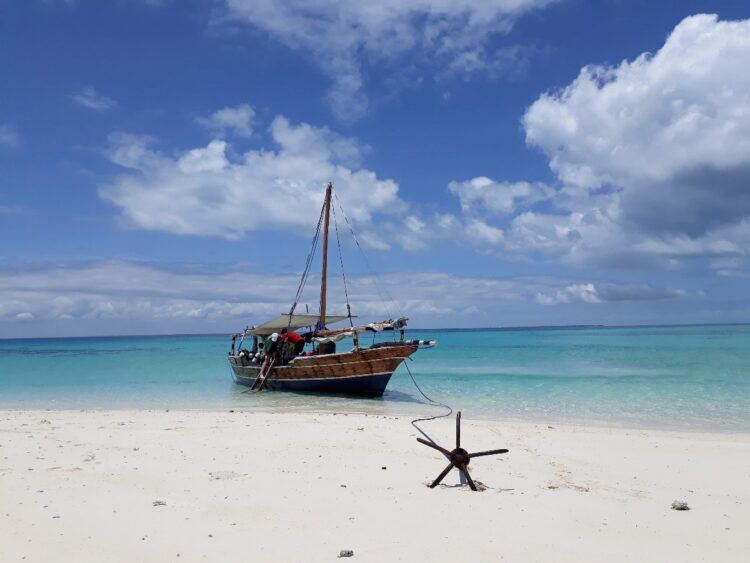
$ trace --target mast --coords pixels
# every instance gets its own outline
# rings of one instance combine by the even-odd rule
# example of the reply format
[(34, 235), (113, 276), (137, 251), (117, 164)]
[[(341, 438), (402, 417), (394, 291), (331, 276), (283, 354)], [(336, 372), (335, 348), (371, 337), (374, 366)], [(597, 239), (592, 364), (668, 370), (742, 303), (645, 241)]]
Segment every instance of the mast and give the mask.
[(319, 323), (321, 328), (325, 328), (326, 318), (326, 299), (327, 277), (327, 264), (328, 246), (329, 224), (330, 209), (332, 188), (332, 182), (329, 182), (326, 189), (324, 208), (324, 212), (322, 258), (321, 286), (320, 303), (320, 316)]

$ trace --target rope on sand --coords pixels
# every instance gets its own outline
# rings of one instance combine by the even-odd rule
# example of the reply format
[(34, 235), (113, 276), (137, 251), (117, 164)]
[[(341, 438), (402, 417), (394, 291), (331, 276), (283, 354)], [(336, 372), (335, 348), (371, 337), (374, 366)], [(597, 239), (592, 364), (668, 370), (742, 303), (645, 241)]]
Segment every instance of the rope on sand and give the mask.
[(410, 369), (406, 361), (404, 364), (410, 377), (416, 388), (426, 401), (433, 406), (440, 407), (448, 410), (446, 413), (428, 417), (412, 419), (411, 424), (416, 429), (428, 440), (432, 443), (435, 444), (434, 440), (416, 423), (418, 422), (431, 421), (450, 416), (453, 412), (452, 407), (428, 397), (419, 386)]

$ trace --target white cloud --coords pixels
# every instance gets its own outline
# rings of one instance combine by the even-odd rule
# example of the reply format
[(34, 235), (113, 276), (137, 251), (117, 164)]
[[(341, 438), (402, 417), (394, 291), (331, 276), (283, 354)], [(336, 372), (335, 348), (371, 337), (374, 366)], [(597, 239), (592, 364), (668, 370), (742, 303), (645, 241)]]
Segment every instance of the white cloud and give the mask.
[[(536, 302), (542, 305), (555, 305), (575, 303), (600, 304), (609, 302), (632, 301), (650, 301), (690, 297), (690, 292), (681, 289), (657, 287), (646, 285), (630, 285), (581, 283), (569, 285), (551, 292), (540, 292), (535, 295)], [(703, 295), (699, 291), (696, 296)]]
[(536, 298), (537, 302), (543, 305), (548, 305), (565, 304), (573, 302), (580, 302), (592, 304), (596, 304), (603, 303), (594, 284), (589, 283), (587, 284), (576, 284), (570, 285), (551, 294), (541, 293), (537, 293)]
[(262, 229), (302, 229), (305, 234), (316, 224), (326, 184), (331, 180), (349, 218), (365, 231), (375, 215), (399, 213), (407, 208), (398, 196), (398, 186), (393, 180), (379, 179), (373, 171), (359, 167), (362, 149), (353, 139), (342, 137), (327, 129), (304, 124), (295, 125), (278, 115), (268, 129), (277, 148), (249, 151), (233, 162), (227, 155), (227, 142), (215, 139), (206, 146), (192, 149), (174, 157), (152, 149), (153, 139), (128, 135), (113, 135), (108, 155), (112, 162), (131, 170), (117, 176), (100, 190), (100, 196), (119, 206), (127, 223), (134, 227), (183, 234), (222, 236), (229, 239), (239, 239), (247, 232)]
[(115, 108), (118, 104), (117, 101), (111, 98), (100, 94), (92, 87), (85, 87), (78, 93), (70, 96), (74, 102), (81, 106), (95, 111), (102, 112)]
[(288, 46), (309, 53), (333, 83), (328, 99), (336, 115), (345, 121), (360, 118), (367, 111), (368, 99), (364, 92), (363, 62), (371, 66), (391, 63), (408, 54), (412, 59), (426, 58), (432, 63), (442, 64), (449, 72), (467, 75), (483, 72), (498, 72), (498, 60), (506, 67), (520, 57), (519, 53), (502, 51), (498, 54), (485, 52), (487, 39), (494, 34), (508, 32), (516, 16), (549, 4), (556, 0), (386, 0), (378, 2), (311, 0), (226, 0), (228, 18), (257, 27)]
[(14, 129), (7, 125), (0, 125), (0, 146), (4, 146), (13, 148), (19, 146), (20, 142), (20, 138)]
[(225, 107), (216, 111), (208, 117), (200, 117), (195, 120), (216, 135), (223, 137), (229, 134), (235, 135), (239, 137), (250, 137), (252, 133), (252, 128), (255, 112), (253, 108), (247, 104), (242, 104), (232, 107)]
[(514, 212), (518, 206), (526, 207), (552, 197), (555, 193), (554, 189), (544, 183), (514, 182), (496, 182), (484, 176), (461, 182), (454, 181), (449, 184), (449, 191), (459, 198), (461, 206), (463, 212), (471, 214), (509, 214)]
[(465, 225), (465, 236), (473, 243), (480, 247), (488, 245), (491, 247), (500, 244), (504, 241), (504, 232), (500, 229), (489, 224), (479, 219), (469, 219)]
[(458, 77), (466, 81), (481, 77), (493, 80), (505, 76), (512, 78), (520, 77), (528, 68), (532, 58), (539, 51), (534, 48), (522, 45), (513, 45), (489, 51), (484, 46), (468, 49), (458, 54), (454, 55), (443, 71), (438, 74), (439, 78), (447, 79)]
[[(133, 262), (109, 261), (71, 264), (39, 264), (0, 269), (0, 323), (35, 322), (70, 322), (99, 320), (108, 322), (109, 332), (120, 330), (126, 321), (138, 320), (159, 321), (163, 330), (185, 321), (203, 323), (220, 322), (229, 329), (231, 325), (260, 322), (288, 310), (299, 279), (297, 274), (258, 274), (236, 266), (215, 267), (197, 264), (161, 266)], [(347, 277), (353, 310), (363, 321), (376, 320), (392, 315), (408, 315), (426, 325), (436, 322), (455, 322), (456, 316), (468, 315), (472, 324), (498, 325), (497, 310), (514, 303), (526, 309), (535, 303), (548, 304), (582, 302), (592, 304), (687, 297), (687, 292), (665, 288), (584, 283), (559, 278), (537, 277), (498, 278), (461, 276), (442, 273), (412, 272), (383, 274), (377, 278), (353, 274)], [(345, 311), (341, 279), (332, 276), (329, 280), (330, 312)], [(302, 302), (316, 309), (318, 280), (312, 278)]]
[(686, 18), (675, 28), (659, 51), (613, 67), (586, 66), (572, 83), (558, 92), (543, 94), (529, 107), (523, 119), (528, 144), (543, 150), (561, 185), (554, 195), (541, 188), (536, 200), (548, 199), (543, 209), (529, 209), (533, 202), (513, 197), (513, 189), (493, 190), (495, 200), (490, 200), (479, 184), (491, 185), (487, 178), (452, 184), (451, 189), (459, 196), (466, 219), (473, 219), (478, 204), (497, 213), (515, 213), (514, 217), (496, 219), (492, 226), (503, 229), (505, 236), (497, 242), (502, 250), (521, 253), (532, 251), (560, 255), (571, 262), (629, 266), (677, 266), (683, 259), (746, 254), (750, 237), (750, 73), (746, 72), (750, 54), (750, 21), (719, 21), (715, 15), (699, 15)]
[(575, 81), (559, 93), (540, 97), (527, 111), (524, 120), (528, 143), (541, 148), (550, 159), (550, 166), (569, 189), (589, 191), (609, 186), (620, 190), (623, 218), (648, 231), (701, 236), (713, 228), (750, 215), (750, 73), (746, 72), (750, 53), (750, 20), (721, 22), (712, 14), (688, 17), (676, 27), (662, 48), (653, 56), (646, 54), (613, 68), (597, 66), (585, 67)]

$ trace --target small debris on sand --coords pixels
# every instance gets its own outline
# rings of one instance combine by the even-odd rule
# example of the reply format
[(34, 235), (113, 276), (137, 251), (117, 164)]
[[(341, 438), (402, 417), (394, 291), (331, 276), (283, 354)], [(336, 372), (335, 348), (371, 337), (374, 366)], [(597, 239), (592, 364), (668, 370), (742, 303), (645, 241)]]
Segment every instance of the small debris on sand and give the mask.
[(671, 506), (671, 509), (679, 511), (686, 511), (690, 510), (690, 508), (687, 502), (685, 501), (674, 500)]
[(352, 550), (341, 550), (338, 557), (340, 558), (351, 557), (354, 555), (354, 551)]
[(152, 502), (152, 504), (154, 507), (161, 506), (166, 506), (166, 501), (160, 500), (156, 500)]

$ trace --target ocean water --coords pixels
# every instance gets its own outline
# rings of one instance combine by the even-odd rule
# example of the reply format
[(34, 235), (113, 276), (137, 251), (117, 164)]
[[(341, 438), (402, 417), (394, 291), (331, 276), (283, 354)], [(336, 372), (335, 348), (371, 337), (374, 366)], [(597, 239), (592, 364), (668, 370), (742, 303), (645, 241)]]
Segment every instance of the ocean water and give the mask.
[[(409, 331), (408, 338), (438, 339), (437, 348), (419, 351), (408, 365), (426, 395), (464, 411), (465, 416), (507, 419), (526, 419), (545, 422), (568, 421), (676, 429), (750, 431), (750, 325), (723, 326), (431, 331)], [(0, 340), (0, 408), (218, 408), (315, 410), (388, 414), (439, 413), (440, 409), (425, 406), (404, 366), (397, 370), (383, 399), (357, 399), (272, 392), (249, 394), (233, 383), (226, 358), (229, 340), (224, 334), (193, 336), (170, 336)]]

